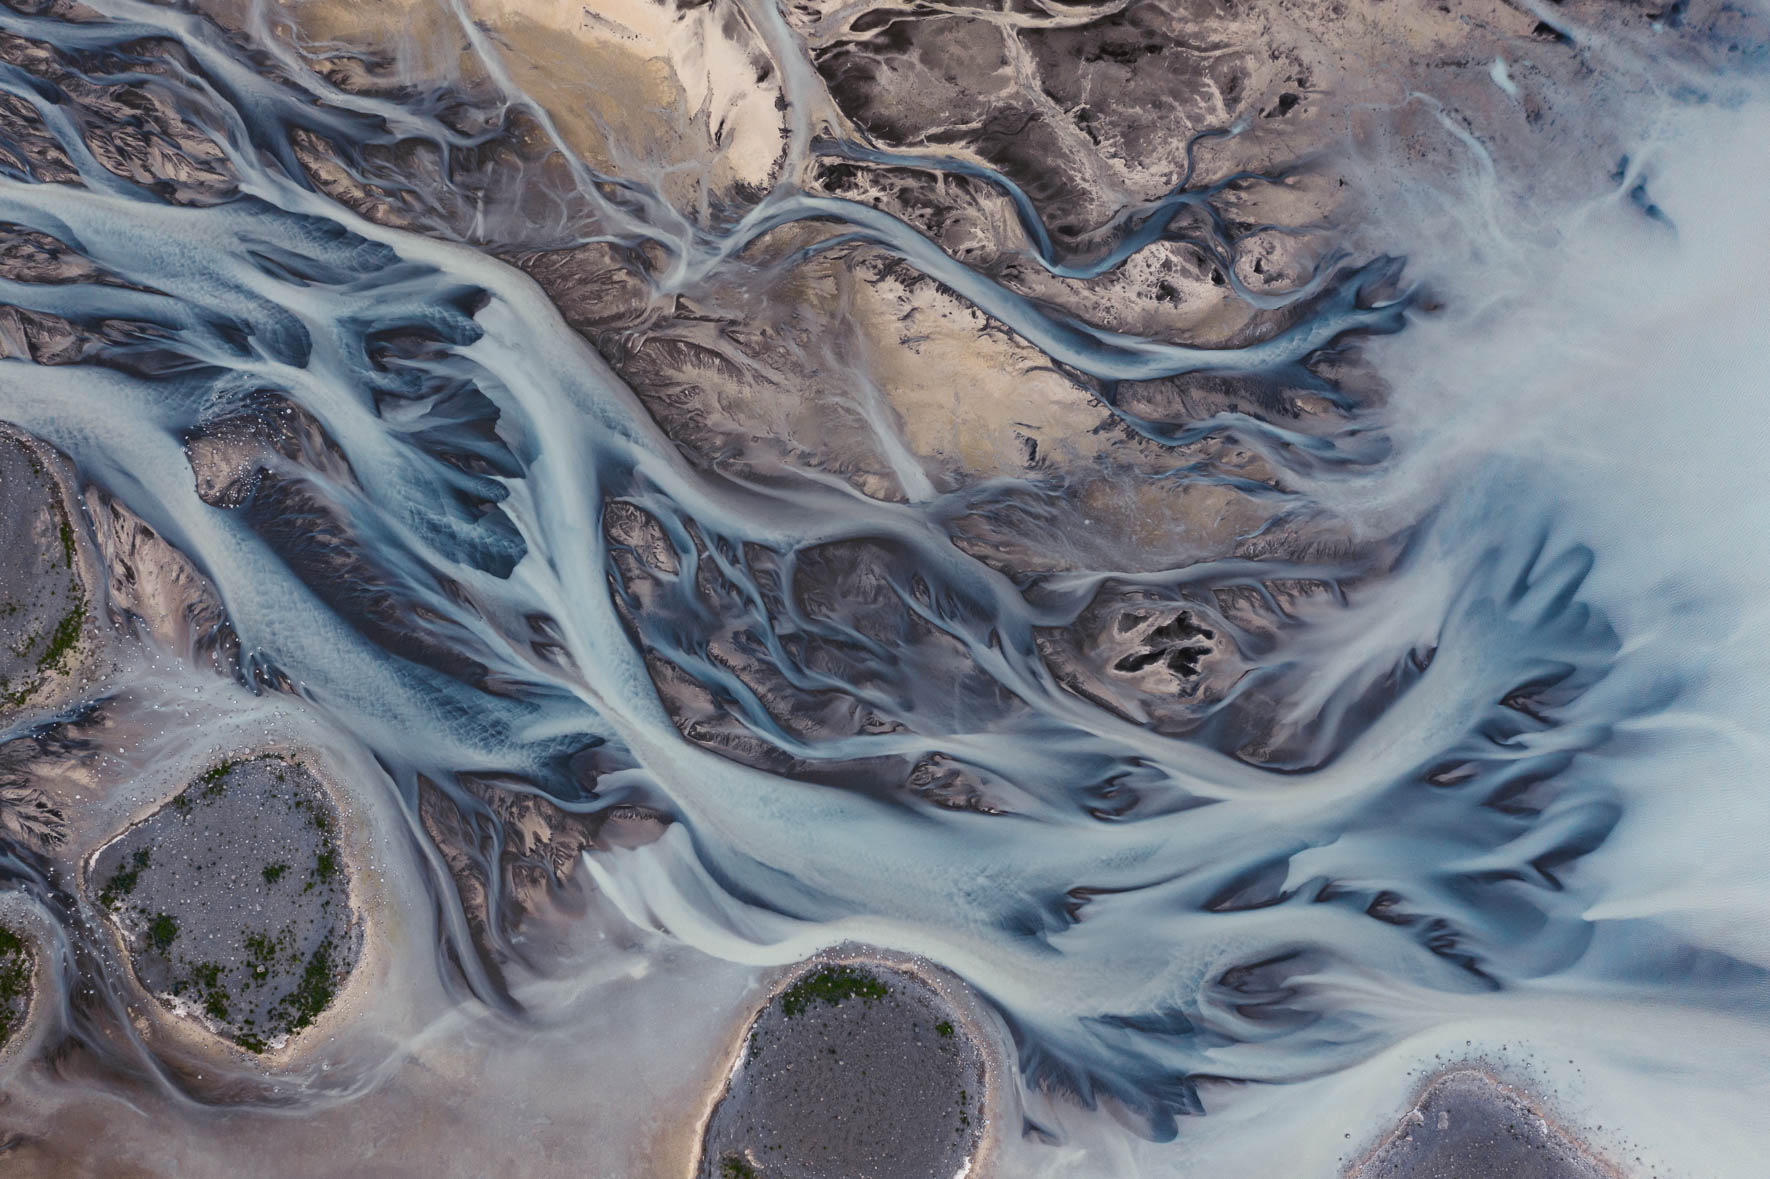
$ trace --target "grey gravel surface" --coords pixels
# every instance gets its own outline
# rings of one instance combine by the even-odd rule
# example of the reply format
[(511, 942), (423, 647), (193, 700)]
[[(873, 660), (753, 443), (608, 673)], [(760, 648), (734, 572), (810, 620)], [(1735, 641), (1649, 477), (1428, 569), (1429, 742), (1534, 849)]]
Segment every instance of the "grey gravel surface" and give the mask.
[(1575, 1142), (1545, 1120), (1520, 1094), (1473, 1070), (1458, 1070), (1434, 1083), (1397, 1133), (1352, 1173), (1356, 1179), (1604, 1179), (1609, 1174), (1587, 1156)]
[(7, 709), (30, 704), (56, 674), (70, 670), (86, 631), (88, 602), (76, 568), (75, 532), (45, 465), (22, 440), (0, 432), (0, 566), (0, 700)]
[(715, 1179), (951, 1179), (978, 1143), (985, 1078), (981, 1054), (948, 1004), (931, 987), (908, 974), (876, 966), (820, 966), (804, 973), (769, 1004), (752, 1026), (741, 1063), (708, 1125), (699, 1176)]
[(4, 1048), (25, 1025), (32, 993), (34, 957), (29, 940), (12, 927), (0, 924), (0, 1048)]
[(214, 766), (178, 796), (106, 847), (97, 858), (90, 881), (96, 901), (117, 921), (131, 949), (133, 968), (145, 988), (248, 1049), (261, 1051), (309, 1024), (328, 1006), (355, 958), (357, 933), (350, 913), (346, 866), (333, 838), (338, 818), (313, 775), (292, 760), (266, 757)]

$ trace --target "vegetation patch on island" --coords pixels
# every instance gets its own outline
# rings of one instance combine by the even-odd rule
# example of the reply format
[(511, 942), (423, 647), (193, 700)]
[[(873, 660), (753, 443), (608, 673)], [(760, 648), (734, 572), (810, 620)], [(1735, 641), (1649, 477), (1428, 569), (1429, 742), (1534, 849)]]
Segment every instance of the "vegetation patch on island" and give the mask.
[(758, 1179), (759, 1173), (745, 1158), (736, 1154), (728, 1154), (722, 1159), (719, 1174), (721, 1179)]
[(52, 474), (26, 441), (15, 436), (0, 438), (0, 493), (6, 509), (0, 513), (0, 545), (9, 556), (0, 572), (0, 705), (10, 709), (36, 703), (56, 679), (74, 672), (75, 659), (90, 633), (88, 598), (78, 567), (77, 533)]
[(705, 1130), (697, 1179), (916, 1179), (957, 1174), (980, 1146), (986, 1078), (983, 1052), (947, 997), (921, 976), (885, 962), (812, 964), (761, 1008), (745, 1036), (737, 1066)]
[(360, 936), (350, 905), (345, 861), (334, 840), (335, 815), (317, 779), (295, 759), (267, 756), (223, 761), (207, 769), (167, 805), (108, 845), (93, 864), (97, 900), (125, 937), (137, 978), (175, 1012), (197, 1020), (253, 1053), (272, 1050), (317, 1021), (334, 1000), (353, 966)]
[(31, 991), (34, 960), (30, 942), (11, 928), (0, 926), (0, 1046), (4, 1046), (23, 1025), (28, 1009)]
[(853, 998), (869, 1002), (885, 998), (890, 988), (874, 974), (851, 966), (839, 965), (823, 968), (795, 983), (782, 993), (780, 1001), (783, 1012), (790, 1018), (799, 1014), (816, 1002), (834, 1007)]

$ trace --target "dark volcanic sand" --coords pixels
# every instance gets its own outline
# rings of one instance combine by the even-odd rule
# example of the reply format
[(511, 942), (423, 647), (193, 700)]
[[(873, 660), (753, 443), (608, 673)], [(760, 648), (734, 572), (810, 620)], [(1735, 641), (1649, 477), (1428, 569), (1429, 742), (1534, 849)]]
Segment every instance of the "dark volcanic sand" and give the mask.
[(294, 762), (265, 757), (212, 768), (173, 800), (102, 849), (91, 874), (91, 893), (126, 934), (136, 974), (146, 989), (193, 1013), (244, 1047), (260, 1051), (312, 1022), (330, 1002), (355, 959), (357, 932), (351, 918), (345, 863), (335, 844), (336, 815), (313, 776)]
[(950, 1179), (977, 1147), (982, 1121), (979, 1111), (985, 1080), (982, 1056), (953, 1009), (932, 987), (905, 973), (871, 965), (820, 965), (803, 974), (771, 1001), (752, 1026), (742, 1061), (708, 1124), (698, 1176), (711, 1179)]
[(87, 627), (87, 598), (77, 569), (75, 532), (44, 463), (23, 441), (0, 431), (0, 552), (6, 555), (0, 563), (0, 705), (8, 709), (32, 703), (54, 676), (70, 670)]
[(1351, 1173), (1351, 1179), (1609, 1179), (1610, 1173), (1581, 1150), (1580, 1146), (1550, 1124), (1517, 1093), (1477, 1070), (1458, 1070), (1434, 1082), (1397, 1132)]
[(28, 938), (12, 927), (0, 923), (0, 1050), (5, 1049), (26, 1023), (32, 991), (34, 958)]

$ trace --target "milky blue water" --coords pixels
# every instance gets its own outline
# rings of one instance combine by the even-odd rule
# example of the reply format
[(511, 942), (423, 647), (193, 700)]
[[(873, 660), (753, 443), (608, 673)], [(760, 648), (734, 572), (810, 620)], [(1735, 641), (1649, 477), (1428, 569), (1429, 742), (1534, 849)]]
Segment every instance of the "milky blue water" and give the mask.
[[(1396, 159), (1366, 158), (1372, 188), (1411, 192), (1295, 296), (1307, 312), (1274, 338), (1238, 350), (1127, 336), (1055, 312), (967, 267), (887, 212), (781, 187), (725, 228), (695, 223), (643, 184), (584, 183), (585, 233), (656, 248), (662, 286), (690, 292), (768, 230), (802, 219), (831, 223), (933, 278), (1055, 361), (1106, 383), (1191, 372), (1304, 381), (1304, 359), (1354, 332), (1390, 394), (1370, 407), (1334, 388), (1346, 424), (1322, 438), (1244, 416), (1140, 430), (1167, 441), (1230, 430), (1274, 464), (1297, 499), (1403, 551), (1380, 578), (1355, 563), (1225, 562), (1143, 576), (1150, 585), (1232, 587), (1292, 576), (1342, 583), (1339, 604), (1299, 622), (1242, 686), (1275, 695), (1306, 742), (1300, 771), (1251, 765), (1228, 713), (1185, 738), (1160, 735), (1063, 689), (1040, 657), (1034, 629), (1071, 623), (1113, 569), (1016, 582), (949, 542), (963, 493), (883, 503), (828, 481), (746, 483), (693, 466), (525, 275), (469, 245), (370, 224), (312, 188), (290, 137), (310, 129), (353, 151), (401, 138), (465, 148), (433, 94), (366, 100), (254, 60), (194, 15), (102, 0), (89, 24), (0, 13), (0, 29), (59, 47), (95, 77), (126, 75), (143, 37), (178, 38), (189, 61), (149, 82), (221, 147), (239, 185), (217, 202), (183, 206), (102, 166), (52, 91), (17, 69), (0, 73), (0, 90), (36, 107), (81, 182), (42, 184), (26, 168), (0, 175), (0, 218), (58, 238), (125, 285), (0, 283), (6, 303), (73, 319), (147, 325), (85, 364), (0, 363), (0, 416), (51, 442), (211, 579), (239, 636), (246, 680), (295, 695), (340, 737), (372, 752), (409, 806), (421, 776), (451, 790), (461, 773), (506, 776), (582, 812), (644, 802), (676, 820), (656, 844), (590, 855), (594, 882), (630, 918), (736, 963), (781, 964), (849, 939), (923, 955), (963, 977), (1000, 1015), (1018, 1060), (1012, 1108), (1039, 1132), (1020, 1166), (1073, 1173), (1327, 1174), (1377, 1107), (1435, 1054), (1500, 1045), (1602, 1133), (1599, 1144), (1679, 1173), (1745, 1175), (1770, 1034), (1766, 593), (1770, 566), (1764, 474), (1770, 118), (1743, 73), (1708, 101), (1655, 84), (1630, 90), (1633, 172), (1576, 200), (1533, 197), (1530, 179), (1459, 139), (1465, 169), (1421, 180)], [(311, 477), (421, 630), (486, 669), (471, 682), (371, 636), (336, 595), (303, 579), (269, 523), (199, 498), (184, 440), (268, 391), (286, 396), (325, 427), (355, 478)], [(652, 686), (644, 651), (714, 688), (763, 741), (810, 763), (938, 752), (1013, 789), (1010, 814), (942, 810), (749, 769), (683, 739)], [(937, 656), (881, 644), (846, 617), (804, 614), (765, 594), (753, 553), (780, 563), (834, 540), (872, 540), (891, 554), (891, 587), (911, 614), (954, 641)], [(705, 648), (711, 633), (736, 622), (791, 683), (846, 691), (893, 725), (885, 732), (816, 738), (788, 732)], [(642, 506), (667, 532), (677, 564), (629, 630), (601, 513), (612, 498)], [(1012, 200), (1040, 260), (1064, 277), (1102, 273), (1155, 240), (1190, 188), (1136, 211), (1104, 256), (1064, 259), (1007, 179), (985, 175)], [(1279, 1145), (1291, 1171), (1248, 1162), (1248, 1134)], [(846, 672), (806, 658), (806, 634), (843, 649)], [(716, 609), (695, 586), (704, 561), (732, 588)], [(539, 614), (569, 659), (539, 655), (527, 619)], [(1002, 690), (941, 699), (929, 686), (965, 677)], [(1629, 193), (1648, 174), (1655, 216)], [(1136, 800), (1102, 812), (1108, 783)]]

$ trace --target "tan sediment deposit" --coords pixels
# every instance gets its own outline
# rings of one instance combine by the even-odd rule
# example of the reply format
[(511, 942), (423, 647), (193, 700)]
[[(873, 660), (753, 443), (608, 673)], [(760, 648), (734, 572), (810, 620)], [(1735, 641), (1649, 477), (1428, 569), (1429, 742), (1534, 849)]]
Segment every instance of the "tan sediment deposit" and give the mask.
[[(766, 186), (780, 158), (784, 136), (778, 80), (750, 26), (733, 3), (683, 8), (634, 0), (585, 5), (564, 0), (470, 0), (459, 7), (395, 0), (370, 6), (327, 0), (298, 0), (269, 9), (270, 24), (280, 35), (308, 45), (337, 42), (390, 56), (401, 81), (458, 80), (474, 86), (496, 85), (501, 76), (547, 115), (566, 146), (592, 168), (633, 180), (651, 180), (679, 208), (693, 208), (728, 195), (737, 185)], [(208, 7), (223, 24), (238, 25), (249, 19), (247, 7), (228, 0)]]

